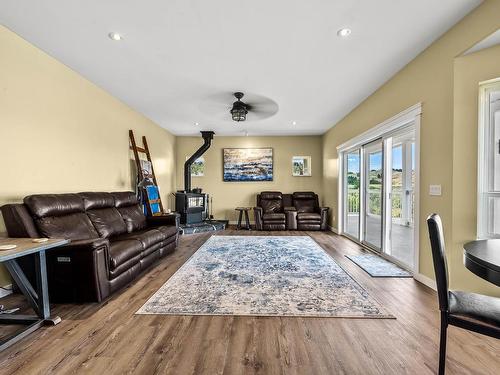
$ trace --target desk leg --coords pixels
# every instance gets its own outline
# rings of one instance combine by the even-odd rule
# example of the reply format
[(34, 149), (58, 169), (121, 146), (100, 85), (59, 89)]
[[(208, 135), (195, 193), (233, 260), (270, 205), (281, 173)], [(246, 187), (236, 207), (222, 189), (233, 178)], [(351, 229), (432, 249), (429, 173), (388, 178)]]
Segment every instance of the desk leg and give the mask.
[(38, 299), (38, 294), (37, 294), (17, 262), (16, 260), (11, 260), (4, 262), (4, 264), (21, 291), (28, 301), (33, 310), (38, 314), (39, 310)]
[(37, 316), (21, 315), (6, 315), (0, 316), (0, 324), (15, 324), (26, 325), (27, 327), (14, 335), (0, 340), (0, 352), (17, 342), (39, 328), (43, 325), (56, 325), (62, 320), (58, 317), (51, 318), (48, 294), (48, 286), (46, 268), (45, 250), (35, 254), (35, 263), (37, 286), (37, 292), (33, 287), (16, 261), (17, 260), (11, 260), (4, 262), (4, 264), (21, 291), (35, 312)]
[(35, 255), (35, 267), (37, 283), (39, 309), (38, 314), (40, 318), (45, 319), (49, 318), (50, 314), (50, 307), (48, 301), (48, 286), (46, 270), (46, 266), (45, 251), (41, 251)]

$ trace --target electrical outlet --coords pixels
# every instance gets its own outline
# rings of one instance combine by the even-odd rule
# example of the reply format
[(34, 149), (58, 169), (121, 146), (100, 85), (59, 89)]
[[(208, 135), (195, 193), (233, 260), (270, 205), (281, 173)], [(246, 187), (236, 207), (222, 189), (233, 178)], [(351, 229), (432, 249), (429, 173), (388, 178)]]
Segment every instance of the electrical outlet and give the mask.
[(429, 185), (429, 195), (434, 196), (441, 196), (442, 194), (442, 190), (441, 185)]

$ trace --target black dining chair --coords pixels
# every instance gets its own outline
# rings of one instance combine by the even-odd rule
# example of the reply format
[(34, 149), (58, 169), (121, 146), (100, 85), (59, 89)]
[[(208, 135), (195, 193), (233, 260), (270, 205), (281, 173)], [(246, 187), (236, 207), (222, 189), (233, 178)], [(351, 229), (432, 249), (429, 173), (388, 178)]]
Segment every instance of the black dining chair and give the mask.
[(443, 231), (441, 219), (438, 214), (431, 214), (427, 220), (435, 273), (439, 305), (441, 316), (440, 344), (439, 359), (439, 375), (445, 374), (447, 330), (448, 325), (453, 325), (458, 327), (485, 335), (500, 339), (500, 298), (492, 297), (478, 294), (459, 291), (449, 291), (448, 280), (448, 274)]

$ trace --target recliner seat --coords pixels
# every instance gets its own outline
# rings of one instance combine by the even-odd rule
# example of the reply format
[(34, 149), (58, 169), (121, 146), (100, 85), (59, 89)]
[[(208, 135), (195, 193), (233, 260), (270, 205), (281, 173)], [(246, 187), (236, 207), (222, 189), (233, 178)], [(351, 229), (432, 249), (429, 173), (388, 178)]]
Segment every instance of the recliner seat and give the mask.
[(257, 195), (257, 205), (254, 209), (256, 228), (259, 230), (286, 230), (286, 220), (283, 203), (283, 197), (281, 192), (269, 191)]
[(319, 202), (318, 195), (313, 192), (294, 192), (292, 195), (293, 203), (297, 213), (296, 217), (298, 230), (327, 230), (327, 223), (328, 207), (319, 207)]

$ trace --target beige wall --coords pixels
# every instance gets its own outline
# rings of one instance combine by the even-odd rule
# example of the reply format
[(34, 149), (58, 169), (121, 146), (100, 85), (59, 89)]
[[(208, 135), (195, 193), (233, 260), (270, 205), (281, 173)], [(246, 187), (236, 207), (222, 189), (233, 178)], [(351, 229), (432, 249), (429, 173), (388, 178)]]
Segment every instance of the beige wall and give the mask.
[[(213, 210), (215, 218), (237, 220), (234, 208), (238, 206), (255, 206), (256, 193), (267, 190), (277, 190), (286, 193), (296, 191), (316, 191), (322, 198), (322, 175), (321, 136), (261, 137), (220, 137), (216, 135), (211, 147), (204, 155), (206, 165), (204, 177), (192, 177), (192, 186), (202, 188), (213, 197)], [(223, 148), (239, 148), (272, 147), (274, 162), (274, 180), (270, 182), (223, 182), (223, 162), (222, 158)], [(183, 166), (187, 156), (191, 156), (203, 143), (201, 137), (177, 137), (177, 189), (184, 189)], [(312, 177), (292, 177), (291, 156), (312, 156)]]
[[(54, 59), (0, 25), (0, 154), (1, 166), (0, 205), (10, 202), (20, 202), (24, 196), (34, 193), (61, 192), (129, 190), (133, 187), (128, 138), (128, 130), (133, 129), (137, 136), (145, 135), (148, 140), (164, 198), (174, 189), (174, 159), (175, 137)], [(0, 270), (0, 285), (8, 284), (8, 278), (4, 270)], [(0, 234), (6, 230), (0, 216)]]
[(500, 77), (500, 45), (455, 60), (454, 71), (454, 118), (453, 141), (453, 184), (454, 188), (453, 197), (453, 242), (449, 261), (450, 265), (452, 284), (459, 289), (466, 289), (473, 286), (479, 290), (494, 295), (500, 296), (500, 288), (496, 287), (480, 278), (473, 275), (463, 266), (462, 251), (463, 244), (476, 236), (477, 216), (477, 174), (478, 152), (478, 107), (479, 83), (488, 80)]
[[(466, 17), (428, 48), (324, 135), (323, 142), (324, 186), (324, 198), (327, 205), (337, 208), (338, 176), (336, 147), (346, 141), (418, 102), (423, 102), (423, 112), (421, 126), (421, 158), (420, 189), (421, 193), (420, 210), (420, 272), (427, 277), (434, 278), (425, 220), (427, 215), (432, 212), (438, 212), (443, 218), (448, 252), (457, 253), (461, 250), (453, 239), (452, 220), (454, 216), (453, 208), (454, 184), (453, 172), (454, 168), (453, 157), (454, 59), (466, 50), (500, 27), (500, 1), (485, 1), (482, 5)], [(499, 294), (479, 281), (469, 272), (460, 273), (461, 283), (457, 284), (458, 271), (451, 269), (452, 287), (459, 285), (465, 289)], [(430, 184), (442, 184), (442, 197), (428, 196), (428, 188)], [(337, 227), (336, 209), (331, 220), (333, 226)], [(476, 183), (474, 178), (471, 184)]]

